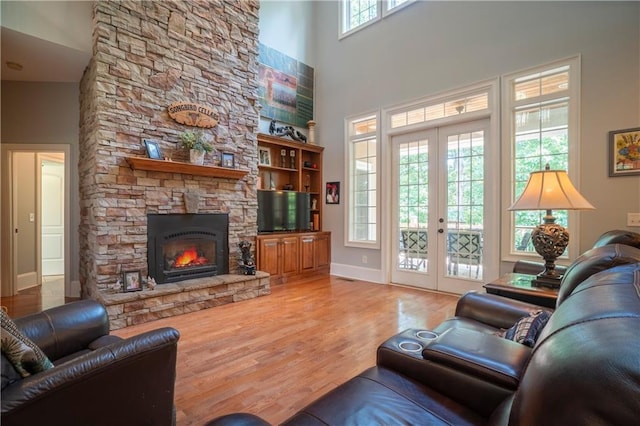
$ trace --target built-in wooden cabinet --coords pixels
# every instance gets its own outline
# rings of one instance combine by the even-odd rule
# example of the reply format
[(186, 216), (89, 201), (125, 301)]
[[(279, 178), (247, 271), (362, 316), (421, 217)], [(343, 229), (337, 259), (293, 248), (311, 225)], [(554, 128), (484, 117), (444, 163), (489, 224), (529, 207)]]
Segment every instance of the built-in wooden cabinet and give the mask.
[(330, 233), (326, 232), (321, 233), (317, 233), (300, 235), (301, 258), (300, 259), (300, 269), (302, 273), (321, 271), (327, 268), (327, 273), (330, 263)]
[(309, 232), (307, 233), (294, 233), (258, 235), (257, 240), (257, 265), (259, 270), (270, 273), (272, 284), (286, 283), (288, 279), (299, 275), (322, 274), (330, 274), (330, 245), (331, 232)]
[(258, 189), (267, 190), (290, 190), (310, 193), (310, 229), (316, 231), (322, 231), (322, 202), (323, 184), (322, 180), (323, 156), (323, 147), (304, 143), (260, 133), (258, 137), (258, 154), (259, 184)]
[(279, 191), (288, 190), (310, 193), (310, 222), (309, 231), (278, 233), (267, 233), (258, 235), (256, 244), (258, 269), (271, 274), (271, 282), (275, 284), (287, 282), (288, 279), (295, 276), (313, 274), (328, 274), (330, 267), (330, 232), (322, 232), (323, 180), (322, 174), (323, 162), (323, 147), (299, 142), (265, 134), (258, 134), (258, 156), (259, 184), (258, 189)]

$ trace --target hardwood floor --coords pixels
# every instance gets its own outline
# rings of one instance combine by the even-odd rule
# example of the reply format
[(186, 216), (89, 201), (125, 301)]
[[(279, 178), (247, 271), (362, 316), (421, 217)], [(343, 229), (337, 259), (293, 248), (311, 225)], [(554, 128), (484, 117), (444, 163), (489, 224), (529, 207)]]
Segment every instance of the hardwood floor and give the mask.
[(37, 312), (78, 299), (65, 297), (64, 280), (64, 276), (43, 276), (43, 281), (42, 285), (33, 287), (20, 291), (17, 296), (2, 297), (0, 302), (2, 306), (7, 308), (8, 315), (12, 317), (18, 317)]
[(430, 328), (453, 315), (457, 297), (412, 289), (343, 279), (335, 277), (325, 277), (272, 286), (271, 295), (117, 330), (113, 333), (125, 337), (163, 326), (172, 326), (180, 331), (175, 398), (178, 426), (201, 425), (214, 417), (233, 412), (249, 412), (258, 415), (273, 424), (278, 424), (318, 397), (367, 368), (375, 364), (377, 346), (389, 337), (407, 328)]

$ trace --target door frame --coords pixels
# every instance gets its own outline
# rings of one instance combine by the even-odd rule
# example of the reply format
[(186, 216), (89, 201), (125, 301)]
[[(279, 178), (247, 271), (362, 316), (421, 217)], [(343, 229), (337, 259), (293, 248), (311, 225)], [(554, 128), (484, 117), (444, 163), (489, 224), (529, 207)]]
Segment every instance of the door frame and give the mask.
[[(5, 267), (0, 269), (1, 289), (3, 295), (12, 296), (17, 293), (16, 273), (17, 269), (17, 262), (14, 226), (15, 221), (13, 201), (14, 195), (14, 172), (12, 162), (14, 152), (44, 153), (51, 152), (63, 152), (65, 157), (64, 166), (64, 213), (64, 225), (65, 229), (64, 254), (65, 296), (70, 293), (71, 268), (70, 263), (70, 239), (69, 235), (71, 215), (70, 201), (71, 189), (71, 174), (69, 162), (71, 158), (71, 146), (67, 144), (17, 144), (1, 143), (1, 157), (2, 165), (0, 169), (2, 180), (0, 197), (2, 205), (0, 244), (0, 263)], [(41, 254), (38, 250), (37, 274), (41, 277)], [(36, 215), (42, 215), (39, 210)]]
[[(493, 165), (500, 163), (500, 90), (499, 77), (456, 89), (429, 96), (406, 103), (392, 106), (382, 109), (380, 124), (381, 132), (380, 143), (381, 173), (385, 176), (391, 176), (392, 170), (392, 137), (404, 133), (412, 133), (420, 130), (440, 127), (485, 119), (489, 120), (490, 137), (485, 152), (486, 157), (485, 166), (485, 178), (497, 189), (491, 193), (491, 198), (485, 202), (485, 208), (498, 213), (487, 215), (485, 220), (489, 227), (496, 230), (496, 237), (485, 239), (484, 248), (489, 255), (485, 264), (484, 281), (491, 282), (499, 277), (500, 223), (501, 217), (506, 213), (501, 211), (500, 196), (501, 191), (500, 168)], [(464, 114), (459, 117), (453, 116), (396, 129), (391, 128), (391, 116), (398, 110), (413, 105), (428, 102), (445, 101), (449, 99), (455, 99), (481, 89), (486, 89), (489, 97), (489, 105), (487, 110)], [(381, 257), (382, 261), (381, 270), (382, 276), (387, 283), (391, 283), (391, 269), (394, 265), (391, 215), (390, 208), (393, 198), (393, 182), (389, 179), (382, 179), (380, 204), (387, 207), (382, 209), (380, 213), (381, 229)]]

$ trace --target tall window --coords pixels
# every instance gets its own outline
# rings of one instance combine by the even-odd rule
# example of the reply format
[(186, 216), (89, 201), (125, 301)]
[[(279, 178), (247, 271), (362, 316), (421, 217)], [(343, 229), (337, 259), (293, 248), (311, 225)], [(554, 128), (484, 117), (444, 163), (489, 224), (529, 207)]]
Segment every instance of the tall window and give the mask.
[[(547, 164), (553, 169), (566, 170), (576, 183), (574, 165), (577, 160), (578, 134), (576, 119), (578, 115), (579, 62), (576, 58), (505, 77), (503, 81), (503, 102), (505, 115), (504, 119), (508, 127), (508, 137), (503, 139), (510, 141), (508, 149), (509, 158), (505, 163), (511, 165), (510, 201), (515, 200), (523, 191), (531, 172), (543, 170)], [(506, 235), (510, 235), (508, 256), (535, 252), (530, 239), (532, 229), (543, 221), (544, 211), (519, 211), (512, 214)], [(571, 229), (568, 211), (553, 211), (556, 222)]]
[(368, 116), (347, 120), (348, 196), (347, 200), (348, 228), (346, 244), (351, 246), (374, 247), (379, 247), (378, 234), (378, 226), (379, 222), (377, 204), (378, 196), (377, 189), (378, 171), (377, 156), (378, 140), (377, 131), (378, 115), (369, 115)]

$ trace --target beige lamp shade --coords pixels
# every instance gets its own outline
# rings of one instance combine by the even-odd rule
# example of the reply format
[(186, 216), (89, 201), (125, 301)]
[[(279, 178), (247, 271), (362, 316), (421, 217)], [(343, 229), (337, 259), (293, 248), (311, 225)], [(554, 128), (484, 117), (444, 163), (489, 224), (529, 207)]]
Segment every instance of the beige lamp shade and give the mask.
[(566, 172), (562, 170), (544, 170), (531, 173), (529, 180), (525, 189), (518, 199), (507, 210), (586, 210), (595, 209), (576, 189), (571, 182)]

